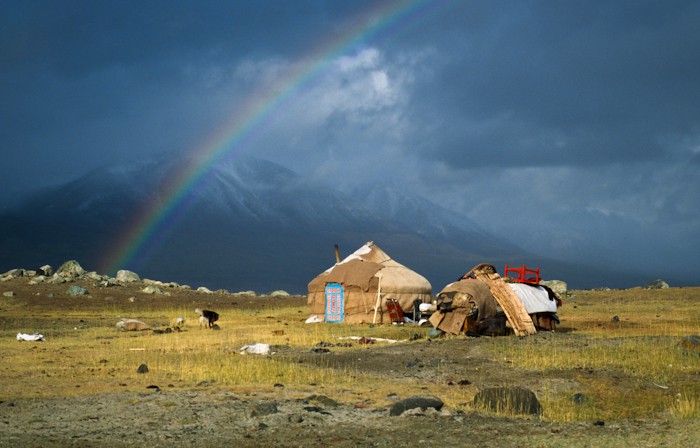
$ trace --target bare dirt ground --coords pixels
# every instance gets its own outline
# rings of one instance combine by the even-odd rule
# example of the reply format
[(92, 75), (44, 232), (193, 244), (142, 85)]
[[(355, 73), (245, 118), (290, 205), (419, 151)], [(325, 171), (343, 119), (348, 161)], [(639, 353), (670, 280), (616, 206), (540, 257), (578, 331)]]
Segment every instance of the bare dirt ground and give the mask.
[[(325, 397), (323, 385), (311, 385), (303, 391), (292, 391), (282, 385), (274, 392), (236, 393), (215, 383), (176, 385), (161, 384), (141, 390), (126, 389), (94, 395), (60, 398), (12, 398), (2, 392), (7, 382), (18, 380), (0, 377), (0, 447), (185, 446), (219, 447), (231, 442), (245, 447), (378, 446), (477, 446), (588, 447), (619, 446), (652, 447), (700, 446), (700, 422), (693, 420), (656, 419), (576, 422), (569, 423), (547, 422), (534, 417), (509, 418), (447, 408), (409, 411), (399, 416), (390, 416), (387, 406), (371, 402), (362, 403), (351, 397)], [(397, 389), (380, 393), (390, 401), (424, 393), (421, 389), (406, 392), (401, 383), (408, 379), (453, 384), (455, 390), (465, 384), (484, 386), (510, 384), (536, 387), (544, 381), (551, 387), (575, 388), (573, 373), (566, 371), (547, 373), (550, 378), (519, 372), (517, 377), (489, 356), (490, 346), (498, 342), (493, 338), (455, 338), (444, 340), (423, 340), (411, 345), (357, 346), (357, 350), (331, 351), (322, 355), (307, 350), (285, 346), (275, 347), (278, 356), (291, 362), (318, 363), (340, 369), (351, 367), (359, 372), (390, 379)], [(7, 310), (21, 306), (30, 314), (78, 310), (94, 319), (80, 317), (66, 318), (60, 325), (103, 325), (104, 308), (112, 301), (123, 301), (136, 293), (138, 286), (98, 289), (92, 287), (93, 301), (66, 296), (67, 285), (27, 285), (25, 279), (0, 283), (0, 291), (15, 291), (13, 298), (0, 297), (0, 329), (5, 335), (19, 330), (8, 328)], [(206, 303), (220, 308), (225, 306), (274, 308), (282, 303), (303, 306), (306, 298), (234, 297), (226, 294), (202, 296), (192, 291), (181, 291), (166, 298), (156, 295), (138, 299), (151, 301), (154, 307), (179, 303), (189, 308), (194, 303)], [(560, 333), (536, 334), (536, 343), (546, 344), (549, 338), (577, 338), (574, 334)], [(629, 379), (621, 372), (591, 371), (587, 375), (614, 375), (621, 388)], [(21, 327), (23, 322), (13, 318), (12, 325)], [(29, 350), (40, 343), (24, 342)]]

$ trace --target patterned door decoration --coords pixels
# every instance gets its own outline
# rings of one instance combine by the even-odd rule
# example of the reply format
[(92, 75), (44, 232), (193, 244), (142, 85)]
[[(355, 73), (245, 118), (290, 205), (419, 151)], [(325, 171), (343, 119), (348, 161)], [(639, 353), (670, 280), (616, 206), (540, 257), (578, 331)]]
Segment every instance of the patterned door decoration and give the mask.
[(344, 289), (342, 284), (338, 283), (328, 283), (325, 287), (325, 322), (340, 323), (344, 321)]

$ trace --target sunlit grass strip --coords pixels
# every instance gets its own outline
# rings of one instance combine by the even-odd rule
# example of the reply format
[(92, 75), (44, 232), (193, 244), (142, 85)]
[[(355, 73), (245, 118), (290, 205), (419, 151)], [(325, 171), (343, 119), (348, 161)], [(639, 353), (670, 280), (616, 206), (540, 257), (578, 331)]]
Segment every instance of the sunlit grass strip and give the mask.
[(155, 377), (166, 377), (185, 382), (195, 384), (205, 381), (231, 386), (250, 386), (271, 387), (278, 383), (288, 386), (294, 386), (314, 384), (332, 384), (336, 386), (351, 388), (357, 383), (357, 377), (351, 370), (336, 370), (328, 368), (311, 367), (306, 365), (284, 362), (268, 356), (230, 354), (213, 357), (205, 353), (199, 353), (186, 356), (164, 356), (159, 359), (152, 370)]
[[(575, 333), (581, 333), (595, 337), (644, 336), (682, 336), (700, 333), (700, 297), (698, 288), (678, 288), (663, 291), (638, 289), (603, 291), (572, 291), (572, 296), (566, 299), (563, 306), (559, 311), (563, 327)], [(611, 319), (616, 316), (620, 319), (616, 324)]]
[(622, 369), (625, 373), (652, 381), (665, 381), (674, 376), (691, 374), (697, 370), (697, 357), (689, 356), (679, 345), (680, 338), (631, 338), (597, 339), (592, 338), (585, 341), (553, 341), (549, 344), (537, 343), (533, 341), (521, 341), (503, 340), (493, 346), (500, 354), (515, 367), (540, 371), (572, 369)]
[(669, 409), (671, 416), (678, 419), (700, 419), (700, 399), (698, 395), (692, 395), (685, 393), (679, 393), (674, 400)]

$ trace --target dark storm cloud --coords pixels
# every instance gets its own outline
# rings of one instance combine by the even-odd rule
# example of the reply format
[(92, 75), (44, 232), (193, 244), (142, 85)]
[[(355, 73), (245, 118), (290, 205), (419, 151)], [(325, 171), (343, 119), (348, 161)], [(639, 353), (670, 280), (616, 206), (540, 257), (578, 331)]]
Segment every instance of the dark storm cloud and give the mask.
[[(700, 5), (696, 2), (679, 2), (672, 5), (648, 2), (505, 2), (488, 17), (490, 26), (477, 30), (475, 35), (467, 29), (455, 39), (434, 63), (440, 65), (434, 78), (419, 86), (420, 91), (413, 96), (418, 115), (435, 136), (446, 136), (445, 145), (430, 145), (429, 155), (467, 166), (465, 154), (491, 154), (498, 162), (517, 166), (602, 164), (630, 160), (655, 160), (667, 156), (663, 142), (668, 136), (698, 133), (698, 116), (700, 59), (693, 56), (700, 51)], [(468, 163), (488, 163), (488, 158), (481, 157)]]
[[(516, 235), (514, 242), (534, 252), (597, 263), (601, 258), (648, 267), (681, 268), (697, 272), (697, 256), (691, 249), (700, 245), (700, 92), (700, 3), (695, 1), (654, 2), (650, 1), (427, 1), (373, 33), (362, 34), (368, 24), (385, 22), (374, 11), (383, 9), (378, 1), (110, 2), (0, 1), (0, 144), (2, 148), (0, 183), (5, 202), (30, 189), (73, 179), (96, 167), (163, 151), (194, 152), (258, 93), (290, 86), (276, 83), (298, 66), (312, 68), (317, 58), (326, 58), (324, 67), (287, 102), (271, 114), (247, 151), (346, 188), (380, 179), (467, 214), (497, 235)], [(359, 37), (341, 53), (314, 51), (342, 37)]]

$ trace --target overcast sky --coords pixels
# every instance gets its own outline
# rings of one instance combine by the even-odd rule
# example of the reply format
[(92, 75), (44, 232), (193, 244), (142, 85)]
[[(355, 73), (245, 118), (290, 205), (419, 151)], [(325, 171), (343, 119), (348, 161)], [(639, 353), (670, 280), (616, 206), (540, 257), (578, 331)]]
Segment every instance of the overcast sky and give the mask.
[[(539, 254), (648, 268), (651, 273), (671, 270), (700, 277), (700, 1), (443, 1), (431, 2), (327, 1), (0, 1), (0, 206), (30, 189), (71, 180), (96, 167), (165, 151), (195, 152), (257, 95), (271, 95), (266, 89), (282, 88), (290, 72), (318, 67), (318, 71), (273, 112), (243, 152), (283, 164), (302, 174), (328, 180), (344, 188), (380, 179), (464, 213), (495, 233)], [(328, 43), (344, 41), (351, 42), (340, 51), (318, 52)]]

